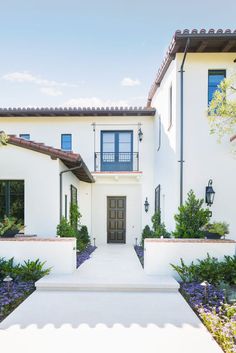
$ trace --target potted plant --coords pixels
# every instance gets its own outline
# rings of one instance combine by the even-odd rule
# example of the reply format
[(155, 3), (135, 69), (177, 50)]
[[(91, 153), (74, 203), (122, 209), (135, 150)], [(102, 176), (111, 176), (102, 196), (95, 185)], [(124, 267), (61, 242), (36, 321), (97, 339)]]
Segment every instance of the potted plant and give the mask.
[(23, 229), (24, 229), (24, 225), (14, 217), (9, 217), (9, 218), (5, 216), (1, 222), (0, 220), (0, 236), (3, 237), (13, 237), (17, 234)]
[(215, 222), (211, 223), (207, 223), (203, 228), (205, 236), (208, 239), (219, 239), (227, 234), (229, 234), (229, 225), (225, 222)]

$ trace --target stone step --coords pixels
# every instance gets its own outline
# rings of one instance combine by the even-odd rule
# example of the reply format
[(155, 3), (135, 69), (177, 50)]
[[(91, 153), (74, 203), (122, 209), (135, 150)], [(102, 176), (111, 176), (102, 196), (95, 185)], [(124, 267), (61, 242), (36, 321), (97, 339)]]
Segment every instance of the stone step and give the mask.
[(91, 283), (86, 281), (82, 281), (78, 279), (78, 277), (67, 278), (59, 279), (61, 278), (42, 279), (36, 283), (36, 289), (39, 291), (88, 291), (92, 292), (96, 291), (113, 292), (178, 292), (179, 288), (179, 284), (174, 278), (165, 276), (151, 276), (151, 278), (147, 278), (143, 281), (130, 281), (126, 283), (116, 282), (95, 282)]

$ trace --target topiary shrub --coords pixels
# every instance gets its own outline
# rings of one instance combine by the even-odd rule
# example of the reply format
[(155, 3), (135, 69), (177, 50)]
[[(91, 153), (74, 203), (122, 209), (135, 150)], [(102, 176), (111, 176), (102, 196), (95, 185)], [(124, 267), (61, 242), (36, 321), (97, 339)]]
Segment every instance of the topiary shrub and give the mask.
[(74, 237), (76, 236), (76, 232), (74, 228), (71, 225), (69, 221), (67, 221), (65, 217), (62, 217), (62, 218), (58, 226), (57, 227), (57, 235), (58, 235), (62, 237)]
[(82, 225), (80, 229), (80, 230), (77, 231), (77, 237), (76, 235), (77, 241), (77, 249), (81, 251), (85, 249), (90, 243), (90, 238), (88, 232), (87, 226), (83, 225)]
[(211, 216), (211, 212), (208, 208), (204, 209), (203, 207), (204, 199), (197, 199), (192, 189), (187, 195), (187, 199), (184, 205), (179, 207), (179, 213), (174, 216), (176, 223), (176, 229), (173, 235), (177, 238), (204, 238), (204, 233), (203, 228), (209, 221)]

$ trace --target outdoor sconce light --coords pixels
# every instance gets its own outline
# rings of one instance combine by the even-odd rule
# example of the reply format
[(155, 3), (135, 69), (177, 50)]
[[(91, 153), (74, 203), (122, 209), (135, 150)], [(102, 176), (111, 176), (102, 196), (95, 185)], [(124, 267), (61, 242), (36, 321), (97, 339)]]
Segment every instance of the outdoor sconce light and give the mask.
[(139, 142), (140, 141), (141, 142), (143, 138), (143, 133), (141, 129), (141, 126), (138, 131)]
[(144, 204), (145, 213), (146, 212), (147, 213), (149, 209), (149, 204), (147, 196)]
[(208, 186), (206, 188), (205, 197), (205, 201), (207, 205), (207, 206), (211, 206), (212, 205), (214, 200), (215, 192), (212, 187), (212, 179), (210, 179), (208, 183)]

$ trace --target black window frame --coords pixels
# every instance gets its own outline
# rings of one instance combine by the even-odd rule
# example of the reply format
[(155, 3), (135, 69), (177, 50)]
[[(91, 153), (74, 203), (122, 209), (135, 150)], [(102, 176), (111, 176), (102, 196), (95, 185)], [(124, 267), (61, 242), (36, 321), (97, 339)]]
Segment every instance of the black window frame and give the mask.
[[(222, 77), (223, 75), (225, 80), (226, 76), (226, 69), (209, 69), (208, 72), (208, 97), (207, 95), (208, 101), (208, 105), (209, 105), (212, 99), (212, 97), (210, 100), (210, 94), (209, 90), (210, 84), (210, 76), (218, 75), (222, 74)], [(216, 90), (214, 92), (218, 89), (216, 87)], [(222, 79), (221, 83), (223, 81)]]
[[(2, 214), (0, 214), (0, 219), (3, 219), (5, 215), (7, 217), (13, 217), (18, 219), (16, 220), (21, 220), (24, 224), (25, 218), (25, 181), (22, 179), (2, 179), (1, 178), (0, 183), (2, 182), (6, 183), (5, 187), (5, 191), (4, 194), (1, 194), (1, 187), (0, 190), (0, 197), (3, 197), (3, 200), (5, 197), (5, 212)], [(23, 206), (21, 211), (23, 215), (23, 217), (17, 217), (13, 214), (11, 212), (11, 197), (14, 195), (15, 195), (21, 196), (21, 202), (23, 202)], [(23, 189), (22, 193), (14, 194), (11, 192), (11, 183), (13, 183), (14, 182), (19, 182), (23, 183)]]
[(171, 128), (173, 123), (173, 89), (172, 82), (169, 88), (169, 108), (168, 125), (168, 132)]
[(158, 135), (158, 140), (157, 151), (159, 151), (161, 147), (161, 128), (162, 130), (161, 121), (161, 116), (159, 116), (158, 119), (158, 132), (157, 137)]
[(161, 208), (161, 185), (159, 184), (155, 189), (155, 202), (154, 206), (155, 212), (160, 212)]
[[(65, 151), (66, 152), (71, 152), (72, 150), (72, 134), (66, 133), (65, 134), (61, 134), (61, 150)], [(70, 138), (70, 149), (64, 148), (63, 145), (63, 138), (67, 136), (71, 137)]]
[(70, 203), (73, 204), (78, 204), (78, 192), (77, 188), (73, 185), (71, 183), (70, 190)]

